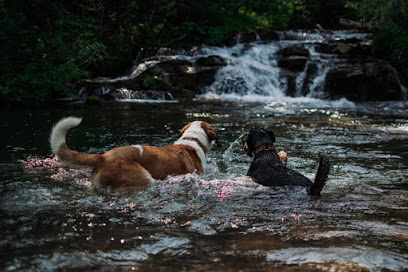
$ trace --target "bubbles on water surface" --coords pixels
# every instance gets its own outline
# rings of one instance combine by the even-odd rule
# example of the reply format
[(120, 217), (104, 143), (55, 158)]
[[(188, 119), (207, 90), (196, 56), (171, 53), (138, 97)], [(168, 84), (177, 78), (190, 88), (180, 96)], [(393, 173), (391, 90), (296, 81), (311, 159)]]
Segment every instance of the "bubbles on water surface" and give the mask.
[(400, 270), (406, 267), (406, 255), (393, 254), (386, 251), (377, 250), (363, 247), (358, 249), (333, 247), (325, 248), (314, 248), (309, 247), (305, 248), (294, 248), (278, 250), (267, 253), (267, 259), (270, 261), (279, 261), (288, 264), (323, 263), (322, 268), (330, 269), (332, 266), (334, 270), (340, 269), (342, 271), (352, 271), (361, 267), (368, 269), (388, 269), (394, 271)]
[[(238, 269), (235, 262), (242, 260), (255, 271), (273, 267), (282, 270), (296, 267), (301, 271), (309, 269), (325, 271), (330, 270), (351, 271), (362, 270), (407, 269), (406, 245), (408, 228), (405, 214), (407, 203), (404, 141), (407, 137), (403, 128), (406, 117), (393, 115), (386, 109), (374, 113), (358, 104), (354, 107), (337, 109), (295, 105), (284, 101), (276, 101), (268, 105), (228, 104), (231, 109), (198, 105), (182, 114), (188, 120), (203, 118), (218, 127), (225, 147), (212, 149), (209, 156), (205, 175), (194, 174), (172, 177), (142, 189), (120, 193), (100, 193), (92, 191), (89, 184), (80, 180), (89, 176), (86, 172), (76, 175), (74, 171), (64, 169), (71, 175), (57, 180), (51, 175), (58, 174), (58, 166), (47, 164), (55, 160), (51, 157), (35, 157), (27, 164), (33, 167), (7, 165), (0, 169), (5, 181), (0, 184), (1, 192), (2, 233), (1, 246), (13, 252), (13, 256), (6, 256), (2, 268), (21, 271), (70, 269), (97, 270), (150, 270), (156, 264), (165, 269), (192, 269), (190, 259), (203, 268), (206, 260), (209, 270), (215, 270), (219, 263)], [(242, 136), (251, 126), (263, 126), (275, 131), (277, 138), (276, 147), (288, 151), (290, 167), (313, 179), (317, 168), (317, 156), (319, 152), (329, 152), (333, 161), (330, 178), (320, 199), (310, 198), (302, 188), (270, 188), (259, 185), (244, 177), (251, 160), (242, 150)], [(142, 135), (147, 144), (153, 139), (157, 145), (171, 142), (176, 136), (163, 138), (162, 132), (150, 137), (147, 132)], [(8, 173), (14, 171), (19, 174), (13, 177)], [(405, 107), (397, 105), (398, 113)]]

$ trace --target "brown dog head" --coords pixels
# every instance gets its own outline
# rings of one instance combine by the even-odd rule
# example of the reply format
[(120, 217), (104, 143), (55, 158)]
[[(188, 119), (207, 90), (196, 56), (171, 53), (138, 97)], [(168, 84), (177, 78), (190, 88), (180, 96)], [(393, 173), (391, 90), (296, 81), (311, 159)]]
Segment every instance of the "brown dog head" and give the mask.
[(202, 121), (193, 121), (195, 122), (191, 122), (182, 128), (182, 129), (179, 136), (180, 138), (191, 137), (195, 137), (199, 139), (200, 137), (199, 135), (203, 133), (207, 136), (207, 144), (210, 145), (214, 141), (218, 146), (219, 144), (219, 139), (218, 134), (216, 130), (213, 126), (206, 122)]

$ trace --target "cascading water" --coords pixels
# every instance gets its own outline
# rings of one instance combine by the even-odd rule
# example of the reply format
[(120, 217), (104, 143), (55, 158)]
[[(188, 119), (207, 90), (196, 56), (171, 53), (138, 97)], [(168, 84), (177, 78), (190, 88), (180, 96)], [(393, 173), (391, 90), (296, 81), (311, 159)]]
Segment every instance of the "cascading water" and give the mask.
[(280, 69), (277, 65), (277, 60), (271, 57), (276, 53), (279, 48), (274, 44), (261, 44), (246, 48), (244, 44), (239, 44), (232, 48), (206, 48), (205, 50), (208, 55), (218, 55), (228, 60), (228, 65), (224, 68), (220, 69), (217, 74), (214, 83), (208, 87), (207, 92), (203, 97), (215, 97), (233, 100), (239, 98), (243, 98), (250, 101), (252, 97), (257, 97), (262, 99), (266, 96), (278, 98), (286, 97), (282, 87), (287, 83), (279, 77), (279, 73)]
[[(278, 33), (280, 40), (269, 42), (258, 42), (247, 44), (239, 43), (232, 48), (222, 47), (211, 47), (203, 48), (204, 55), (218, 55), (226, 59), (229, 64), (217, 73), (215, 81), (201, 97), (228, 100), (237, 100), (250, 102), (295, 101), (310, 101), (329, 98), (324, 88), (326, 76), (331, 67), (345, 62), (344, 58), (339, 58), (337, 55), (319, 52), (321, 44), (354, 39), (367, 44), (371, 43), (370, 34), (362, 33), (346, 33), (338, 32), (321, 34), (290, 31)], [(298, 47), (305, 49), (308, 56), (303, 69), (293, 72), (281, 68), (278, 63), (280, 49)]]
[[(354, 104), (349, 101), (390, 100), (400, 100), (406, 98), (406, 90), (402, 85), (397, 72), (389, 63), (370, 56), (372, 34), (347, 31), (308, 32), (295, 31), (276, 32), (276, 41), (261, 41), (258, 36), (254, 42), (240, 42), (241, 37), (237, 36), (235, 46), (212, 47), (204, 46), (187, 50), (176, 50), (161, 48), (154, 52), (143, 52), (135, 61), (132, 69), (127, 76), (110, 79), (99, 79), (94, 81), (120, 92), (147, 92), (146, 96), (156, 99), (150, 95), (152, 89), (168, 93), (175, 89), (191, 91), (197, 96), (208, 99), (216, 99), (230, 101), (303, 104), (316, 104), (325, 106), (342, 105), (348, 107)], [(220, 62), (216, 64), (199, 64), (200, 60), (216, 56)], [(161, 82), (157, 87), (147, 84), (152, 78), (157, 79)], [(121, 99), (122, 96), (114, 94), (115, 99)], [(171, 86), (170, 90), (161, 87)]]

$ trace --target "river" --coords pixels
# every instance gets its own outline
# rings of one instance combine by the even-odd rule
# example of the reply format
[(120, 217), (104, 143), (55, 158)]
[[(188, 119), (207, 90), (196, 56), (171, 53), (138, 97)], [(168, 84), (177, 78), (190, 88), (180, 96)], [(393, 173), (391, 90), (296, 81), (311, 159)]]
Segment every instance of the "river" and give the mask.
[[(262, 102), (201, 99), (188, 103), (158, 103), (107, 102), (96, 105), (62, 103), (53, 107), (8, 109), (1, 109), (0, 198), (0, 270), (7, 271), (277, 271), (399, 271), (408, 269), (408, 106), (407, 101), (355, 103), (345, 100), (332, 101), (307, 98), (290, 98)], [(82, 124), (68, 133), (68, 145), (78, 152), (100, 153), (117, 146), (136, 144), (161, 146), (175, 141), (182, 126), (193, 120), (206, 120), (218, 129), (222, 147), (214, 147), (207, 159), (206, 173), (200, 176), (194, 174), (172, 177), (136, 191), (104, 194), (90, 190), (87, 171), (58, 168), (48, 146), (48, 139), (51, 127), (59, 118), (72, 115), (83, 117)], [(288, 166), (313, 179), (316, 170), (318, 154), (324, 151), (332, 157), (332, 167), (328, 182), (320, 198), (310, 198), (302, 188), (270, 188), (257, 185), (245, 176), (251, 160), (241, 149), (242, 135), (254, 125), (274, 130), (277, 137), (276, 147), (289, 153)]]

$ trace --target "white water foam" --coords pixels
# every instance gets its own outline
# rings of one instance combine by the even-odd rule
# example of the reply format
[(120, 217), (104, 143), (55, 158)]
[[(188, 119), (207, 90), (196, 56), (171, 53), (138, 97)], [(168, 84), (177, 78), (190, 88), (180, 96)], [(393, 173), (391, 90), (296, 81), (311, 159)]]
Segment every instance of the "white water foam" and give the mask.
[(122, 102), (140, 103), (143, 104), (172, 104), (180, 102), (177, 100), (172, 100), (156, 99), (119, 99), (115, 101)]
[[(288, 77), (282, 73), (289, 73), (284, 71), (278, 66), (278, 51), (282, 48), (295, 45), (293, 41), (289, 40), (267, 43), (262, 43), (240, 44), (230, 48), (222, 47), (210, 47), (204, 48), (201, 52), (202, 55), (197, 57), (216, 55), (223, 57), (227, 61), (227, 65), (219, 70), (215, 77), (215, 81), (212, 85), (208, 87), (206, 92), (198, 97), (203, 99), (253, 103), (283, 103), (293, 105), (297, 107), (319, 107), (352, 108), (356, 105), (346, 99), (332, 100), (324, 100), (328, 97), (324, 89), (326, 75), (329, 70), (329, 66), (334, 62), (333, 57), (321, 54), (315, 51), (312, 44), (323, 39), (321, 35), (315, 36), (305, 35), (302, 41), (296, 40), (296, 45), (308, 49), (310, 56), (304, 71), (289, 75), (294, 78), (295, 89), (294, 96), (289, 96), (286, 92), (289, 86)], [(315, 69), (314, 73), (308, 73), (306, 69)], [(308, 63), (312, 63), (312, 66), (308, 66)]]
[(258, 95), (254, 94), (241, 95), (237, 94), (218, 94), (211, 92), (198, 96), (200, 98), (212, 100), (219, 100), (231, 102), (256, 103), (267, 103), (266, 108), (271, 110), (279, 108), (287, 108), (291, 107), (302, 108), (310, 108), (308, 107), (317, 108), (355, 108), (356, 104), (344, 98), (336, 100), (325, 100), (316, 98), (308, 97), (296, 97), (282, 96), (278, 97)]
[(314, 248), (308, 247), (306, 248), (292, 248), (272, 251), (267, 254), (267, 260), (272, 262), (281, 261), (290, 264), (320, 263), (325, 262), (336, 261), (337, 263), (350, 264), (357, 264), (360, 266), (371, 270), (388, 269), (394, 271), (401, 271), (407, 268), (406, 255), (400, 255), (370, 248), (351, 249), (337, 247), (321, 248)]

